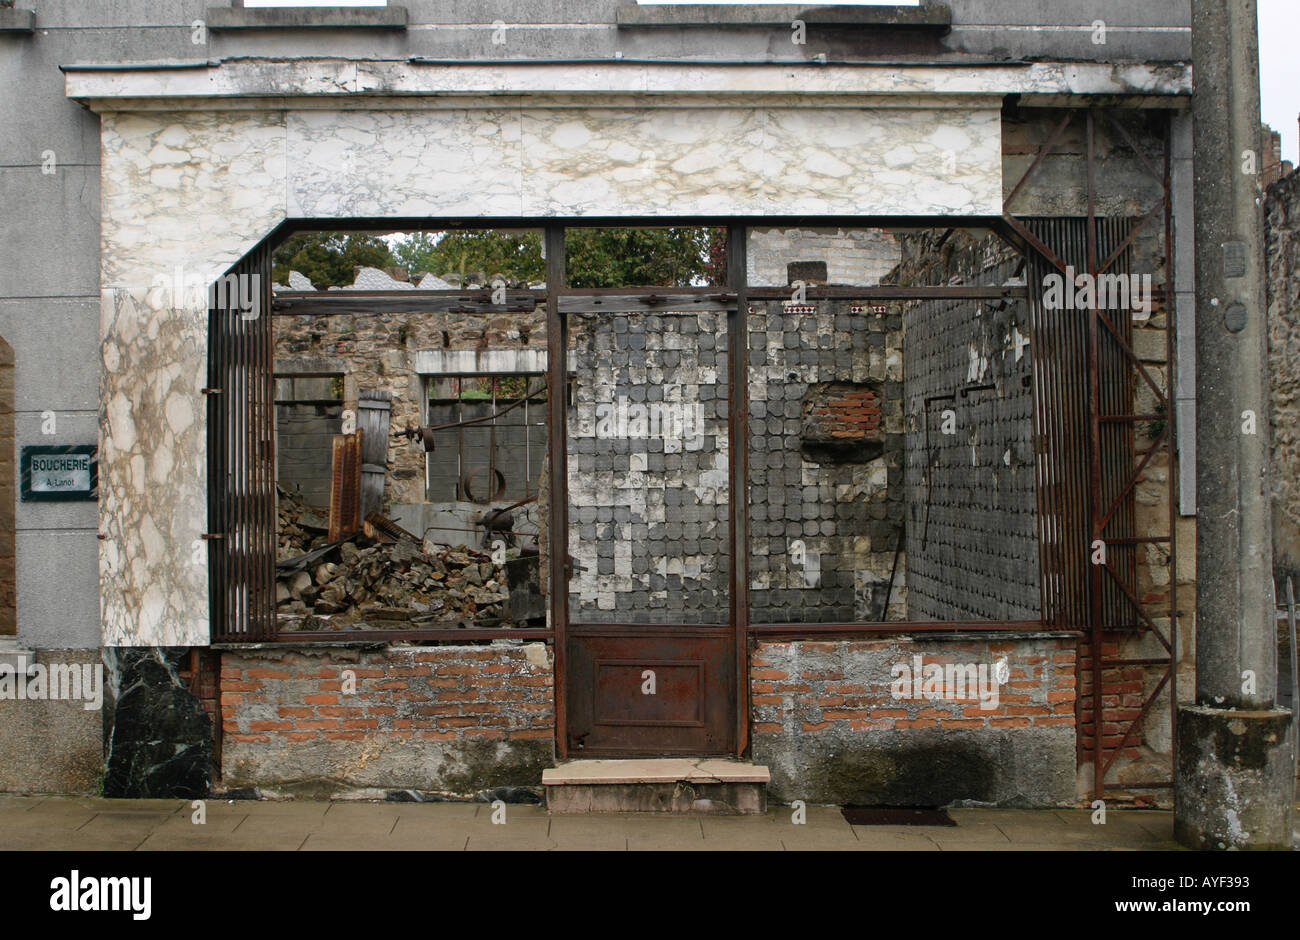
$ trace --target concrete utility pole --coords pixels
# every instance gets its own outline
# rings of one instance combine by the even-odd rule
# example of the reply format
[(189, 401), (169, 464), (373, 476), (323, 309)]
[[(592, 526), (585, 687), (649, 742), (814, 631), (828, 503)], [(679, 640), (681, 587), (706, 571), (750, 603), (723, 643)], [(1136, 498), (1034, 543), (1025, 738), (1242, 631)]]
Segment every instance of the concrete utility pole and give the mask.
[(1290, 849), (1293, 838), (1294, 769), (1291, 755), (1290, 712), (1276, 707), (1276, 618), (1272, 579), (1269, 394), (1263, 210), (1257, 0), (1193, 0), (1196, 249), (1197, 541), (1196, 704), (1179, 707), (1175, 802), (1175, 837), (1187, 847), (1211, 849)]

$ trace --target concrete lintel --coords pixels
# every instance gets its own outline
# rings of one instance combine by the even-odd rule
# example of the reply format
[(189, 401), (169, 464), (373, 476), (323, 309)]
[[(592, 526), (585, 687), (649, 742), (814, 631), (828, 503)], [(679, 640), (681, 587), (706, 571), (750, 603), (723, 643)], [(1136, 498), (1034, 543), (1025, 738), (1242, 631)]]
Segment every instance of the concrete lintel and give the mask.
[(333, 358), (300, 358), (289, 360), (275, 360), (274, 373), (275, 377), (298, 378), (309, 378), (314, 377), (327, 378), (347, 374), (350, 368), (346, 360)]
[(213, 31), (247, 29), (360, 28), (405, 29), (409, 21), (408, 9), (398, 6), (387, 6), (380, 8), (338, 8), (320, 7), (248, 9), (244, 8), (209, 7), (206, 14), (206, 27)]
[(464, 349), (460, 350), (417, 350), (413, 354), (414, 372), (424, 375), (544, 374), (547, 364), (547, 352), (542, 349)]
[(675, 4), (656, 6), (626, 5), (617, 10), (617, 23), (620, 28), (745, 27), (789, 27), (796, 19), (810, 26), (893, 27), (946, 30), (952, 26), (952, 13), (946, 5), (928, 4), (921, 6), (881, 5), (811, 6), (796, 4), (739, 4), (735, 5)]
[(36, 24), (36, 11), (23, 9), (0, 9), (0, 32), (34, 33)]
[(1110, 96), (1171, 102), (1192, 92), (1191, 65), (1039, 62), (973, 69), (933, 64), (911, 66), (760, 62), (725, 63), (594, 61), (581, 63), (536, 61), (505, 62), (391, 61), (331, 58), (278, 60), (252, 59), (226, 60), (215, 66), (178, 68), (64, 65), (66, 95), (97, 110), (136, 110), (193, 108), (202, 100), (221, 108), (242, 107), (264, 110), (294, 102), (321, 101), (326, 107), (414, 108), (463, 107), (467, 97), (487, 96), (499, 107), (511, 105), (510, 96), (556, 104), (578, 95), (643, 108), (679, 97), (697, 101), (737, 101), (757, 107), (824, 101), (827, 107), (881, 107), (892, 101), (903, 107), (983, 106), (1010, 93), (1039, 97), (1053, 95)]

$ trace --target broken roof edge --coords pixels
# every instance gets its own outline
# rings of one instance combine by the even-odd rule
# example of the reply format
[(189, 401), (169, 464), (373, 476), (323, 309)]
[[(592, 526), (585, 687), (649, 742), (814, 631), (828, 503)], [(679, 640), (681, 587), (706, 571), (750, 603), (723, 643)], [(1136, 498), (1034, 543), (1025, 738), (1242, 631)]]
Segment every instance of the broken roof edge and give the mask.
[(496, 99), (507, 96), (533, 99), (586, 97), (606, 101), (624, 96), (645, 107), (648, 99), (719, 100), (761, 103), (764, 96), (845, 102), (855, 97), (870, 97), (883, 107), (891, 101), (916, 105), (919, 99), (960, 100), (1015, 94), (1024, 96), (1101, 95), (1136, 97), (1190, 97), (1193, 88), (1191, 63), (1134, 63), (1034, 62), (967, 68), (960, 65), (759, 64), (702, 64), (698, 62), (636, 62), (600, 60), (584, 64), (539, 61), (444, 64), (424, 61), (332, 58), (302, 59), (238, 58), (211, 64), (179, 61), (169, 68), (163, 63), (64, 66), (66, 96), (99, 110), (150, 109), (150, 102), (181, 99), (189, 106), (206, 98), (225, 108), (266, 109), (268, 99), (309, 107), (377, 106), (377, 99), (390, 98), (407, 108), (420, 105), (419, 98), (436, 108), (438, 99), (476, 97)]

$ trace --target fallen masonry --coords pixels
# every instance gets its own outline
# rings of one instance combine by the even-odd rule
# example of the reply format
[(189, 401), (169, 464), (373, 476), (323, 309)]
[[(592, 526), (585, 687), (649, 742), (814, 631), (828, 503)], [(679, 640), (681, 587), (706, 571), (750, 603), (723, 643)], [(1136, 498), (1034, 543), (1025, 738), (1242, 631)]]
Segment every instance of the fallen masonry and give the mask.
[(276, 599), (281, 631), (396, 629), (513, 626), (506, 566), (494, 563), (490, 555), (466, 546), (425, 544), (378, 514), (372, 514), (363, 531), (335, 543), (328, 542), (326, 514), (301, 502), (295, 495), (281, 488), (279, 505), (280, 537), (276, 576)]

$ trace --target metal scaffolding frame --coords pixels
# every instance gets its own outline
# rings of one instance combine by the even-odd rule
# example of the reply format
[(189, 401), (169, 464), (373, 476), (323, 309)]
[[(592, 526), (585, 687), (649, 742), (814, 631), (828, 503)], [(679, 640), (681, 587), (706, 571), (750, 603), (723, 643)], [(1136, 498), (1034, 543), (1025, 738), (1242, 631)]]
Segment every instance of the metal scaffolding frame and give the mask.
[[(1032, 272), (1077, 270), (1061, 256), (1081, 248), (1092, 279), (1126, 265), (1134, 239), (1157, 218), (1163, 216), (1165, 269), (1163, 297), (1166, 349), (1166, 386), (1163, 391), (1133, 350), (1131, 321), (1113, 319), (1093, 298), (1086, 313), (1084, 346), (1057, 351), (1044, 343), (1036, 343), (1035, 368), (1044, 367), (1052, 355), (1062, 358), (1084, 355), (1086, 390), (1070, 389), (1068, 380), (1057, 384), (1036, 382), (1038, 425), (1045, 442), (1064, 440), (1061, 419), (1071, 413), (1061, 394), (1084, 391), (1087, 434), (1086, 479), (1040, 480), (1040, 513), (1061, 518), (1069, 495), (1086, 497), (1089, 538), (1086, 544), (1068, 540), (1069, 527), (1061, 527), (1057, 550), (1045, 540), (1043, 569), (1057, 574), (1066, 594), (1070, 575), (1086, 559), (1087, 628), (1090, 657), (1091, 709), (1082, 708), (1082, 662), (1078, 674), (1077, 736), (1080, 760), (1092, 762), (1094, 798), (1103, 799), (1108, 789), (1106, 777), (1126, 748), (1142, 731), (1147, 714), (1166, 688), (1170, 699), (1171, 740), (1176, 748), (1178, 629), (1177, 518), (1178, 514), (1176, 412), (1173, 401), (1177, 370), (1171, 170), (1172, 112), (1165, 115), (1163, 168), (1152, 163), (1114, 111), (1089, 108), (1068, 109), (1004, 203), (1004, 232), (1030, 254)], [(1087, 210), (1081, 247), (1056, 231), (1050, 245), (1031, 220), (1012, 214), (1015, 199), (1058, 146), (1065, 131), (1079, 119), (1084, 122)], [(1097, 215), (1096, 130), (1100, 116), (1160, 186), (1161, 198), (1139, 219), (1107, 219)], [(1167, 458), (1168, 532), (1138, 537), (1133, 527), (1137, 486), (1155, 456), (1163, 451)], [(1158, 668), (1158, 681), (1131, 720), (1110, 722), (1104, 693), (1105, 671), (1129, 667)], [(1142, 597), (1137, 580), (1137, 550), (1147, 545), (1167, 545), (1170, 578), (1166, 605)], [(1165, 655), (1107, 659), (1104, 644), (1135, 629), (1154, 636)], [(1149, 387), (1156, 403), (1156, 414), (1134, 414), (1133, 387), (1139, 380)], [(1133, 450), (1134, 428), (1143, 421), (1161, 426), (1147, 450)], [(1110, 785), (1110, 790), (1172, 789), (1173, 754), (1170, 780)], [(1073, 606), (1070, 597), (1063, 597), (1056, 613), (1058, 620)], [(1041, 299), (1032, 292), (1039, 322), (1043, 320)], [(1054, 335), (1064, 338), (1070, 331), (1062, 327)], [(1091, 748), (1084, 732), (1091, 725)]]

